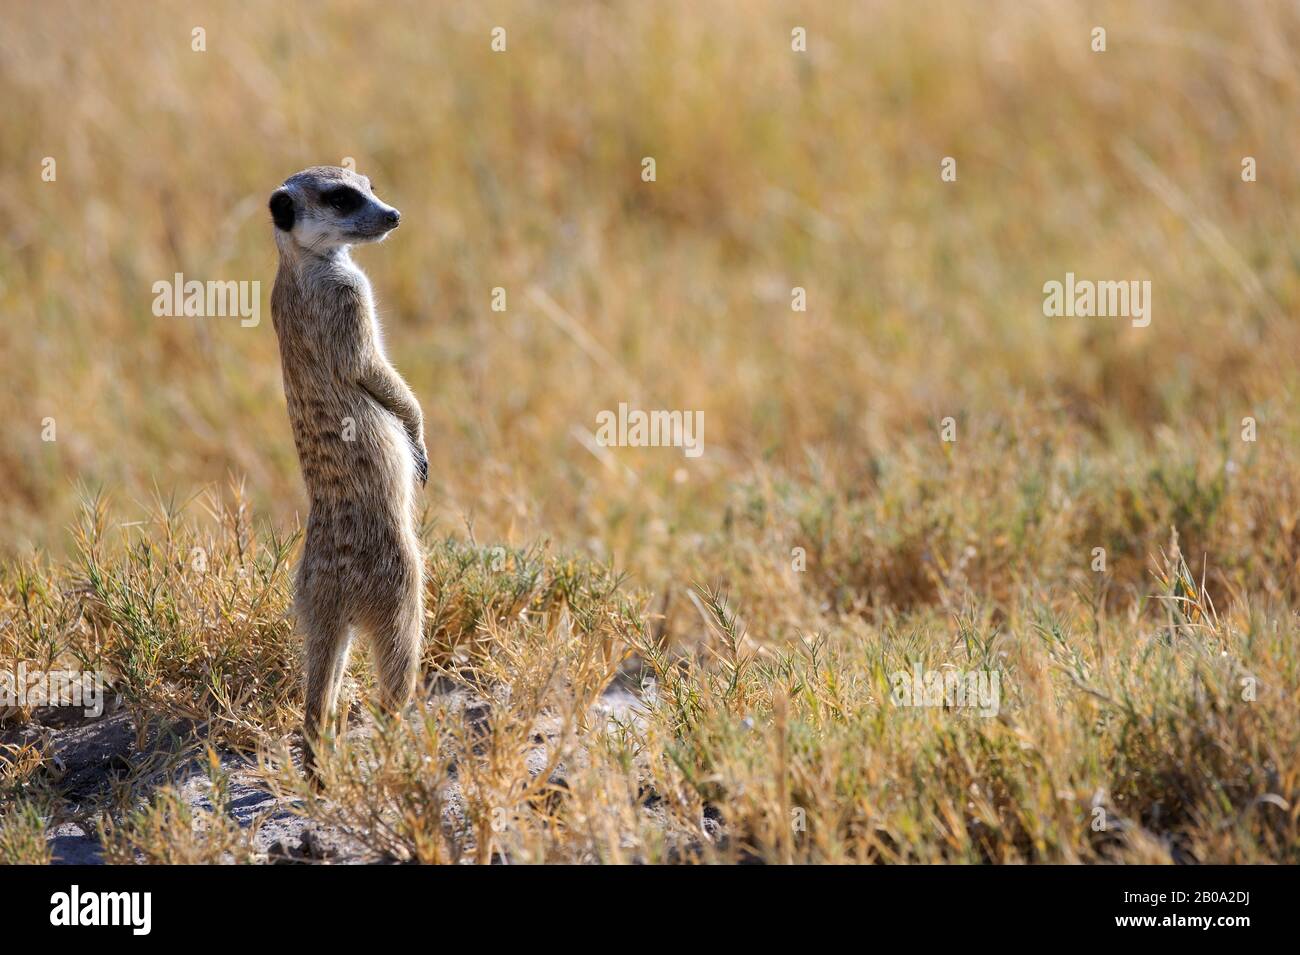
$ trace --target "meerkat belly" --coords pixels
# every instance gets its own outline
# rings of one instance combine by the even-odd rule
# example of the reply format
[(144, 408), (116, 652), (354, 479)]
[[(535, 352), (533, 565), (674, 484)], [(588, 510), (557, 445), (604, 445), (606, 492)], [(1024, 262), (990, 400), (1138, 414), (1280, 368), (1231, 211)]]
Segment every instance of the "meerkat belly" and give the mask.
[(369, 509), (379, 511), (399, 508), (406, 499), (413, 469), (409, 442), (401, 425), (395, 417), (358, 389), (314, 394), (289, 400), (295, 440), (305, 481), (314, 504), (319, 500), (354, 501)]

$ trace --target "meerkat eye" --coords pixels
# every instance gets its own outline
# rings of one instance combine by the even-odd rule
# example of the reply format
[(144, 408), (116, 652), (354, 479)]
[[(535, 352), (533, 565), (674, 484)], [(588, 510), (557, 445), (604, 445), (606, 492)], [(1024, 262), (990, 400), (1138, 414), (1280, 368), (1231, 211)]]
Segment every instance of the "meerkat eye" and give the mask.
[(326, 192), (321, 196), (324, 203), (341, 214), (348, 214), (357, 210), (364, 201), (364, 197), (356, 190), (347, 186), (340, 186)]

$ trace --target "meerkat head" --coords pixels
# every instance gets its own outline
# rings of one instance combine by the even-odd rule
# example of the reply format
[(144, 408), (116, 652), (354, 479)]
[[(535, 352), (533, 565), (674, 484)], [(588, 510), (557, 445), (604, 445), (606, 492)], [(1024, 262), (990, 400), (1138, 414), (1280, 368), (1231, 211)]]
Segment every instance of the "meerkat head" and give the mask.
[(374, 193), (369, 179), (347, 169), (331, 166), (315, 166), (291, 176), (271, 196), (269, 206), (276, 230), (277, 242), (283, 249), (287, 243), (308, 254), (326, 255), (336, 249), (359, 243), (382, 241), (400, 222), (400, 212), (378, 199)]

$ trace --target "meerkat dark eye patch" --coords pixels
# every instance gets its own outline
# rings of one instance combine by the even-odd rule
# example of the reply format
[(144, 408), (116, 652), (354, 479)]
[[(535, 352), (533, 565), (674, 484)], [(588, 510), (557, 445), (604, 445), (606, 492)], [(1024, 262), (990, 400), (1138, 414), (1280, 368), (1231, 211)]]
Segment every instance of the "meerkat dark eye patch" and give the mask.
[(349, 214), (358, 210), (365, 201), (361, 193), (349, 186), (339, 186), (322, 193), (322, 201), (332, 209), (341, 214)]
[(269, 206), (275, 226), (283, 231), (292, 231), (295, 219), (295, 213), (293, 199), (286, 190), (277, 190), (270, 199)]

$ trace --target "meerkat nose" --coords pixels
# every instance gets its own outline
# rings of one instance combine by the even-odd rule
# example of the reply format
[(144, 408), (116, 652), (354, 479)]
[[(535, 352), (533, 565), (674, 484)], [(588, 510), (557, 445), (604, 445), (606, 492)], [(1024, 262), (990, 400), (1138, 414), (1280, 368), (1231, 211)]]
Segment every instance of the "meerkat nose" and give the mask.
[(387, 212), (386, 217), (388, 224), (395, 227), (400, 223), (401, 215), (399, 211), (395, 209), (391, 209)]

